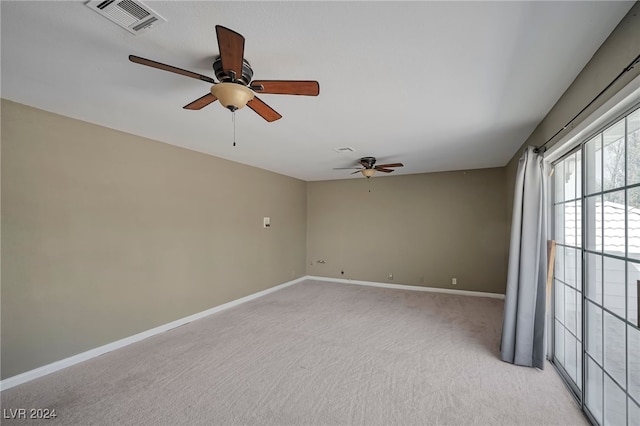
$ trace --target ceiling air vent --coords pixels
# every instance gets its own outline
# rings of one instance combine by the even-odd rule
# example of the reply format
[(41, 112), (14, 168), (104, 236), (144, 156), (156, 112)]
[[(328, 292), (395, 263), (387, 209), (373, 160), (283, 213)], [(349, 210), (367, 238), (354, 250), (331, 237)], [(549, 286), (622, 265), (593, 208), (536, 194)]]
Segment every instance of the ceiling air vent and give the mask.
[(139, 0), (92, 0), (85, 3), (88, 7), (132, 33), (137, 34), (145, 30), (168, 21)]
[(338, 153), (346, 153), (355, 152), (355, 149), (351, 147), (344, 147), (340, 148), (335, 148), (334, 150)]

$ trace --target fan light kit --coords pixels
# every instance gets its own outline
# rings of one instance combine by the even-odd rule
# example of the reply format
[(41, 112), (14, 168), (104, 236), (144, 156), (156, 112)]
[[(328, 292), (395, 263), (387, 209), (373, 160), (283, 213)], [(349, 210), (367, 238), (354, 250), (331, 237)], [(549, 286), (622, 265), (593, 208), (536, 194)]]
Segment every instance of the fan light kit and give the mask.
[(233, 112), (242, 108), (255, 97), (253, 91), (242, 85), (234, 83), (226, 83), (220, 83), (212, 86), (210, 90), (212, 95), (216, 97), (224, 107)]
[(359, 161), (359, 163), (362, 167), (335, 168), (334, 170), (356, 169), (356, 171), (350, 174), (362, 173), (362, 175), (368, 178), (372, 177), (377, 170), (384, 173), (390, 173), (394, 171), (393, 168), (405, 166), (401, 163), (392, 163), (379, 165), (375, 165), (376, 163), (376, 157), (362, 157)]
[(319, 85), (318, 81), (302, 80), (253, 80), (253, 71), (249, 63), (244, 57), (244, 38), (241, 34), (222, 26), (216, 25), (216, 32), (219, 51), (219, 55), (213, 63), (213, 69), (219, 82), (207, 76), (133, 55), (129, 56), (130, 61), (143, 65), (193, 78), (213, 84), (209, 93), (182, 107), (189, 110), (198, 110), (218, 100), (222, 106), (233, 112), (247, 106), (268, 122), (280, 119), (281, 115), (257, 97), (254, 93), (314, 96), (319, 95)]

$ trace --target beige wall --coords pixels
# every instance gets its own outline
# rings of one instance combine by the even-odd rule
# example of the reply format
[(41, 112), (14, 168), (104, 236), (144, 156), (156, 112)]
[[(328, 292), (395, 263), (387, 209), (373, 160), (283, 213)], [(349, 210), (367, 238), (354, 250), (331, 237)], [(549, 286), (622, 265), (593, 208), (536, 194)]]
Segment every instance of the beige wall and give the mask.
[[(2, 100), (2, 313), (2, 379), (259, 291), (304, 275), (306, 255), (306, 183), (294, 179)], [(262, 228), (262, 216), (271, 216), (271, 229)]]
[[(581, 110), (621, 72), (640, 52), (640, 2), (636, 2), (569, 87), (521, 147), (514, 155), (506, 166), (508, 218), (511, 219), (513, 195), (518, 162), (526, 146), (541, 146), (576, 115)], [(640, 74), (640, 66), (637, 65), (605, 93), (587, 110), (578, 117), (568, 129), (561, 133), (546, 145), (550, 148), (591, 113), (610, 99), (622, 88)]]
[[(3, 379), (308, 274), (386, 282), (389, 273), (394, 273), (393, 283), (452, 288), (451, 277), (458, 278), (458, 289), (503, 293), (506, 270), (506, 242), (503, 168), (394, 177), (306, 183), (291, 178), (2, 100), (1, 182), (2, 188), (2, 285), (1, 318)], [(262, 229), (262, 216), (271, 216), (272, 229)], [(326, 258), (326, 265), (304, 262)]]
[[(504, 168), (385, 177), (381, 178), (307, 182), (307, 271), (309, 275), (412, 285), (451, 288), (504, 294), (506, 280), (507, 236), (504, 178)], [(454, 287), (450, 284), (453, 277), (457, 277), (458, 285)], [(388, 279), (389, 274), (393, 274), (393, 280)], [(323, 265), (318, 260), (327, 261)]]

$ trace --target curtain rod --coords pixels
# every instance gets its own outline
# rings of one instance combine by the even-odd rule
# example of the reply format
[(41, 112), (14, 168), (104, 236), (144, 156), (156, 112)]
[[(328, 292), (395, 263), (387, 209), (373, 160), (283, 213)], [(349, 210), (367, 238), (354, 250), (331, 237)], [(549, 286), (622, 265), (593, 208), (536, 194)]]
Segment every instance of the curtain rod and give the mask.
[(626, 73), (633, 69), (636, 65), (640, 63), (640, 55), (639, 55), (626, 67), (601, 91), (583, 108), (568, 122), (550, 138), (546, 142), (540, 146), (535, 148), (534, 152), (539, 153), (544, 153), (546, 150), (545, 146), (555, 138), (559, 134), (566, 129), (587, 109), (598, 99)]

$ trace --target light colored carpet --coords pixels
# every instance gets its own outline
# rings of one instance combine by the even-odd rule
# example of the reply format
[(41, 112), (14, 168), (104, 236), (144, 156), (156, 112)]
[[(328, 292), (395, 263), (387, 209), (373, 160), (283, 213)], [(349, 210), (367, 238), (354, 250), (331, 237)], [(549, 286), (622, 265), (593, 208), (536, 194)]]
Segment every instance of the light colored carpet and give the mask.
[[(31, 421), (37, 425), (144, 424), (162, 425), (201, 424), (317, 425), (321, 424), (404, 425), (451, 424), (513, 425), (536, 424), (581, 425), (588, 424), (551, 365), (543, 371), (513, 366), (497, 359), (503, 307), (502, 300), (312, 281), (306, 281), (42, 378), (1, 392), (2, 408), (55, 408), (57, 419)], [(3, 419), (2, 424), (28, 423)]]

